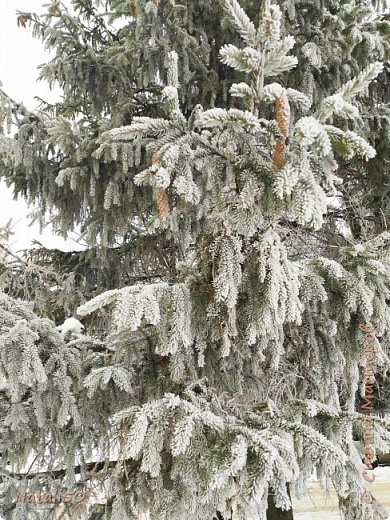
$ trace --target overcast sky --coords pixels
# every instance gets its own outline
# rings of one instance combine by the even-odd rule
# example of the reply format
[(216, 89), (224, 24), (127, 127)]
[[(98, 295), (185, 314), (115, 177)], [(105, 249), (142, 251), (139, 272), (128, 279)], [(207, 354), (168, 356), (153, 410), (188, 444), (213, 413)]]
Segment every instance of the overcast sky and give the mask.
[[(33, 96), (38, 96), (48, 101), (52, 101), (59, 97), (59, 92), (51, 92), (45, 83), (36, 81), (38, 74), (38, 66), (49, 58), (40, 41), (32, 37), (31, 29), (17, 27), (16, 10), (42, 12), (43, 0), (0, 0), (0, 80), (3, 85), (3, 89), (14, 99), (22, 102), (30, 109), (36, 108), (37, 103)], [(13, 229), (15, 233), (10, 242), (12, 249), (16, 251), (29, 247), (32, 239), (37, 239), (47, 247), (53, 247), (65, 250), (79, 248), (71, 239), (66, 242), (59, 237), (54, 236), (50, 229), (45, 229), (42, 235), (39, 234), (39, 227), (36, 223), (30, 228), (27, 214), (34, 208), (28, 208), (23, 200), (13, 200), (11, 189), (7, 189), (4, 183), (0, 181), (0, 228), (11, 218), (15, 224)]]

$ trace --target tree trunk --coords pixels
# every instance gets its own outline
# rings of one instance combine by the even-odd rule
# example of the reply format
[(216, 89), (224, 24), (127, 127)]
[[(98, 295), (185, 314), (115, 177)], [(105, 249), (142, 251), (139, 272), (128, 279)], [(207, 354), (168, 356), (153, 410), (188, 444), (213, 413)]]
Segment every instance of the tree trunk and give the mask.
[[(273, 494), (269, 491), (268, 498), (267, 520), (294, 520), (293, 513), (292, 509), (284, 511), (276, 507), (273, 498)], [(289, 485), (287, 485), (288, 494), (291, 499)]]

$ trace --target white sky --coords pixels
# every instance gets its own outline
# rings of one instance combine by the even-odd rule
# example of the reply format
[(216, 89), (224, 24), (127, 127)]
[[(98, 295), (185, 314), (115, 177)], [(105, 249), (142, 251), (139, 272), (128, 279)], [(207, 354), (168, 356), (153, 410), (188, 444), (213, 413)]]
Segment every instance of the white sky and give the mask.
[[(33, 96), (38, 96), (48, 101), (53, 101), (59, 97), (59, 92), (51, 92), (45, 82), (37, 82), (38, 72), (38, 66), (47, 61), (48, 57), (40, 40), (33, 38), (30, 28), (17, 27), (16, 11), (34, 11), (39, 13), (43, 12), (42, 6), (46, 0), (0, 0), (0, 80), (6, 93), (16, 100), (21, 101), (31, 110), (38, 105)], [(13, 228), (14, 234), (9, 241), (13, 251), (28, 248), (32, 239), (38, 239), (44, 246), (66, 250), (81, 249), (72, 239), (65, 242), (62, 238), (53, 235), (51, 228), (45, 228), (42, 235), (39, 234), (39, 224), (33, 224), (30, 228), (27, 214), (34, 208), (28, 208), (23, 199), (13, 200), (12, 190), (6, 187), (4, 183), (0, 181), (0, 227), (4, 225), (11, 217), (14, 224)]]

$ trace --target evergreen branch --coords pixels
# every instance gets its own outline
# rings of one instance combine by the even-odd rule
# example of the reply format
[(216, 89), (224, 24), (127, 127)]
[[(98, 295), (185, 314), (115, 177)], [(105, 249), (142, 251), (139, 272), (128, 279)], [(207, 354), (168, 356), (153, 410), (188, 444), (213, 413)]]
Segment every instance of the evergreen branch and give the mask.
[[(84, 468), (81, 464), (73, 466), (74, 475), (80, 475), (85, 469), (88, 476), (87, 478), (93, 479), (99, 476), (98, 473), (105, 472), (110, 469), (115, 469), (119, 463), (122, 464), (132, 465), (135, 470), (136, 464), (132, 459), (126, 459), (124, 460), (110, 460), (87, 462)], [(60, 468), (56, 469), (51, 469), (31, 472), (11, 472), (2, 468), (0, 475), (0, 482), (4, 482), (4, 477), (19, 479), (25, 479), (30, 480), (42, 477), (50, 477), (54, 479), (58, 479), (66, 476), (67, 468)], [(3, 478), (1, 475), (2, 472)]]
[(245, 41), (251, 45), (256, 45), (256, 30), (254, 25), (239, 4), (237, 0), (225, 0), (225, 8), (228, 14), (230, 19), (232, 20), (241, 36)]
[(382, 72), (384, 68), (383, 63), (379, 62), (374, 62), (368, 66), (356, 77), (346, 83), (336, 94), (339, 94), (346, 100), (353, 98), (367, 88), (372, 81)]
[(330, 118), (333, 114), (342, 115), (345, 117), (357, 118), (358, 114), (358, 109), (346, 101), (355, 97), (369, 86), (369, 85), (383, 70), (383, 64), (379, 62), (374, 62), (365, 69), (356, 77), (347, 82), (336, 94), (326, 97), (322, 102), (315, 116), (318, 119), (323, 122)]
[(131, 125), (114, 129), (109, 131), (108, 134), (113, 140), (130, 140), (138, 137), (142, 137), (146, 135), (157, 136), (172, 129), (172, 123), (168, 120), (159, 118), (139, 117), (135, 117)]
[(2, 244), (0, 242), (0, 248), (9, 256), (15, 259), (16, 262), (25, 266), (28, 266), (29, 264), (21, 258), (19, 257), (15, 254), (8, 248)]

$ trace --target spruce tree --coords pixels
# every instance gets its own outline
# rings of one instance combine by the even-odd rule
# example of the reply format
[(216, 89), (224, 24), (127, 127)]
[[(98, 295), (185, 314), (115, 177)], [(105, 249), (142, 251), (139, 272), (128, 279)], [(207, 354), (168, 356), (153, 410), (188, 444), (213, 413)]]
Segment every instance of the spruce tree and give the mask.
[[(354, 410), (363, 359), (360, 323), (372, 322), (378, 337), (376, 363), (386, 381), (389, 320), (389, 237), (375, 207), (356, 214), (356, 205), (368, 190), (365, 177), (376, 150), (363, 137), (378, 139), (378, 121), (388, 128), (382, 59), (386, 56), (387, 21), (366, 4), (328, 2), (311, 9), (302, 4), (284, 3), (285, 17), (275, 3), (245, 2), (246, 11), (236, 0), (185, 2), (162, 0), (114, 2), (104, 6), (98, 2), (73, 0), (74, 15), (56, 1), (45, 18), (20, 12), (19, 25), (33, 24), (34, 30), (57, 54), (42, 70), (42, 77), (64, 87), (63, 102), (32, 113), (2, 93), (2, 112), (9, 129), (17, 128), (16, 137), (0, 136), (1, 173), (23, 196), (41, 203), (41, 219), (47, 211), (63, 235), (80, 223), (88, 248), (81, 253), (68, 254), (40, 249), (17, 266), (7, 266), (0, 308), (1, 368), (8, 384), (2, 394), (3, 515), (23, 519), (24, 509), (10, 504), (20, 486), (90, 486), (97, 479), (106, 484), (106, 505), (89, 510), (90, 518), (125, 519), (148, 513), (151, 519), (270, 519), (291, 517), (290, 488), (301, 494), (314, 469), (322, 483), (333, 483), (348, 519), (386, 518), (378, 504), (362, 501), (365, 488), (360, 457), (353, 444), (353, 428), (362, 431), (362, 415)], [(84, 325), (63, 326), (61, 334), (47, 316), (59, 323), (73, 312)], [(377, 443), (384, 447), (389, 440), (385, 421), (376, 419)], [(36, 303), (35, 313), (18, 299), (27, 290)], [(26, 475), (23, 469), (32, 452), (38, 468)], [(343, 30), (350, 32), (357, 45), (345, 47)], [(126, 24), (116, 31), (108, 19), (125, 18)], [(328, 207), (331, 196), (341, 199), (335, 211)], [(387, 150), (381, 149), (378, 161), (385, 163)], [(24, 274), (18, 283), (13, 282), (16, 272)], [(351, 229), (352, 239), (346, 237), (343, 227)], [(31, 265), (37, 265), (33, 287)], [(318, 13), (325, 26), (319, 31)], [(71, 287), (78, 288), (72, 302)]]

